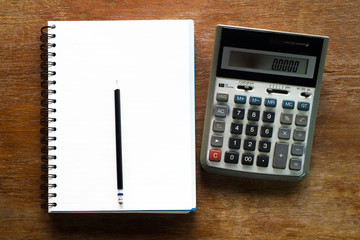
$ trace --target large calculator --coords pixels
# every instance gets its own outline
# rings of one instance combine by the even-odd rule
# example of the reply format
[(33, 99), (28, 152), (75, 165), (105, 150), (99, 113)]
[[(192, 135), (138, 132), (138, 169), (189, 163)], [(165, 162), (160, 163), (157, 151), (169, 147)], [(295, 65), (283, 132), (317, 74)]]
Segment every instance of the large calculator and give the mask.
[(216, 30), (212, 64), (202, 142), (200, 161), (204, 169), (210, 172), (244, 177), (291, 181), (302, 180), (308, 172), (321, 84), (328, 42), (328, 37), (219, 25)]

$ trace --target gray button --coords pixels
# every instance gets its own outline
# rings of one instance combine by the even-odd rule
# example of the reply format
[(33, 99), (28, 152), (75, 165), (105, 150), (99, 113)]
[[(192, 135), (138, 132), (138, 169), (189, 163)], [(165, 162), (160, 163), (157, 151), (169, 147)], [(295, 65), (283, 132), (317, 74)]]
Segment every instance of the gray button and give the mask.
[(293, 139), (297, 141), (304, 141), (306, 136), (306, 132), (305, 130), (295, 129), (294, 132)]
[(286, 167), (288, 152), (289, 145), (285, 143), (276, 143), (275, 148), (273, 166), (273, 168), (285, 169)]
[(293, 114), (288, 114), (282, 113), (280, 117), (280, 120), (281, 124), (291, 125), (292, 123), (293, 118)]
[(293, 158), (291, 159), (290, 160), (290, 164), (289, 168), (292, 170), (298, 171), (301, 170), (301, 161), (302, 160)]
[(211, 141), (211, 146), (218, 147), (222, 147), (223, 143), (223, 137), (221, 136), (212, 136)]
[(297, 156), (301, 156), (303, 155), (304, 147), (303, 145), (298, 144), (294, 144), (292, 145), (291, 154)]
[(225, 128), (225, 122), (223, 121), (218, 121), (214, 120), (213, 123), (213, 131), (216, 132), (224, 132)]
[(298, 126), (307, 126), (308, 118), (308, 116), (304, 115), (302, 115), (298, 114), (297, 116), (296, 114), (295, 124)]
[(227, 102), (228, 100), (228, 94), (221, 93), (217, 93), (216, 98), (217, 101), (222, 102)]
[(216, 117), (220, 117), (224, 118), (226, 116), (227, 112), (227, 107), (225, 106), (216, 106), (215, 111), (215, 115)]
[(280, 139), (284, 139), (288, 140), (290, 139), (291, 129), (289, 128), (281, 128), (279, 129), (278, 138)]

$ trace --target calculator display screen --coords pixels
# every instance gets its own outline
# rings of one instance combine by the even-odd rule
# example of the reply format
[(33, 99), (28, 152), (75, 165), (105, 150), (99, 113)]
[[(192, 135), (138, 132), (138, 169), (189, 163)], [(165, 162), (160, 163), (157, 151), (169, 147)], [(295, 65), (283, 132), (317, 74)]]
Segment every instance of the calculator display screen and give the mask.
[(245, 71), (269, 74), (288, 76), (308, 78), (313, 78), (316, 57), (294, 54), (265, 51), (251, 49), (247, 49), (228, 47), (224, 47), (221, 67), (224, 69)]

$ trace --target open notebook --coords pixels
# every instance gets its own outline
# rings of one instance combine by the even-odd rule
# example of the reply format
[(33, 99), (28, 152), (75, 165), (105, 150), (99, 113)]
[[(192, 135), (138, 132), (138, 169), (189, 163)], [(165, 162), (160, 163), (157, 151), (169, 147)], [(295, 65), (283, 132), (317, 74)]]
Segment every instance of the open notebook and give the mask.
[[(49, 159), (44, 167), (49, 170), (46, 175), (48, 192), (46, 198), (49, 212), (179, 212), (194, 211), (196, 206), (195, 165), (195, 117), (194, 62), (194, 25), (192, 20), (153, 20), (147, 21), (61, 21), (48, 22), (47, 34), (43, 28), (43, 65), (49, 68), (45, 71), (43, 84), (49, 94), (44, 100), (48, 104), (42, 111), (47, 113), (47, 154), (42, 159)], [(120, 205), (117, 199), (117, 188), (114, 92), (117, 80), (121, 93), (121, 111), (124, 203)]]

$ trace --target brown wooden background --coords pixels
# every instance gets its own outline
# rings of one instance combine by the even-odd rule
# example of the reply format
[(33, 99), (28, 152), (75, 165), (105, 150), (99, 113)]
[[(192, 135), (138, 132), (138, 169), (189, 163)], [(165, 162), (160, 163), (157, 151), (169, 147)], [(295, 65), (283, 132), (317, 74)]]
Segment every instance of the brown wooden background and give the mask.
[[(0, 239), (209, 239), (227, 239), (231, 238), (256, 239), (360, 239), (360, 117), (360, 53), (360, 7), (359, 1), (337, 0), (312, 1), (232, 0), (221, 1), (209, 0), (180, 1), (140, 0), (117, 1), (113, 0), (66, 0), (30, 0), (26, 1), (0, 0)], [(260, 181), (213, 175), (204, 172), (197, 161), (197, 211), (188, 215), (122, 214), (49, 214), (40, 208), (40, 155), (40, 47), (40, 28), (50, 20), (118, 20), (122, 19), (191, 19), (195, 20), (196, 58), (196, 120), (197, 156), (199, 156), (215, 25), (223, 24), (325, 35), (330, 36), (330, 41), (322, 88), (309, 177), (299, 183), (285, 183)]]

